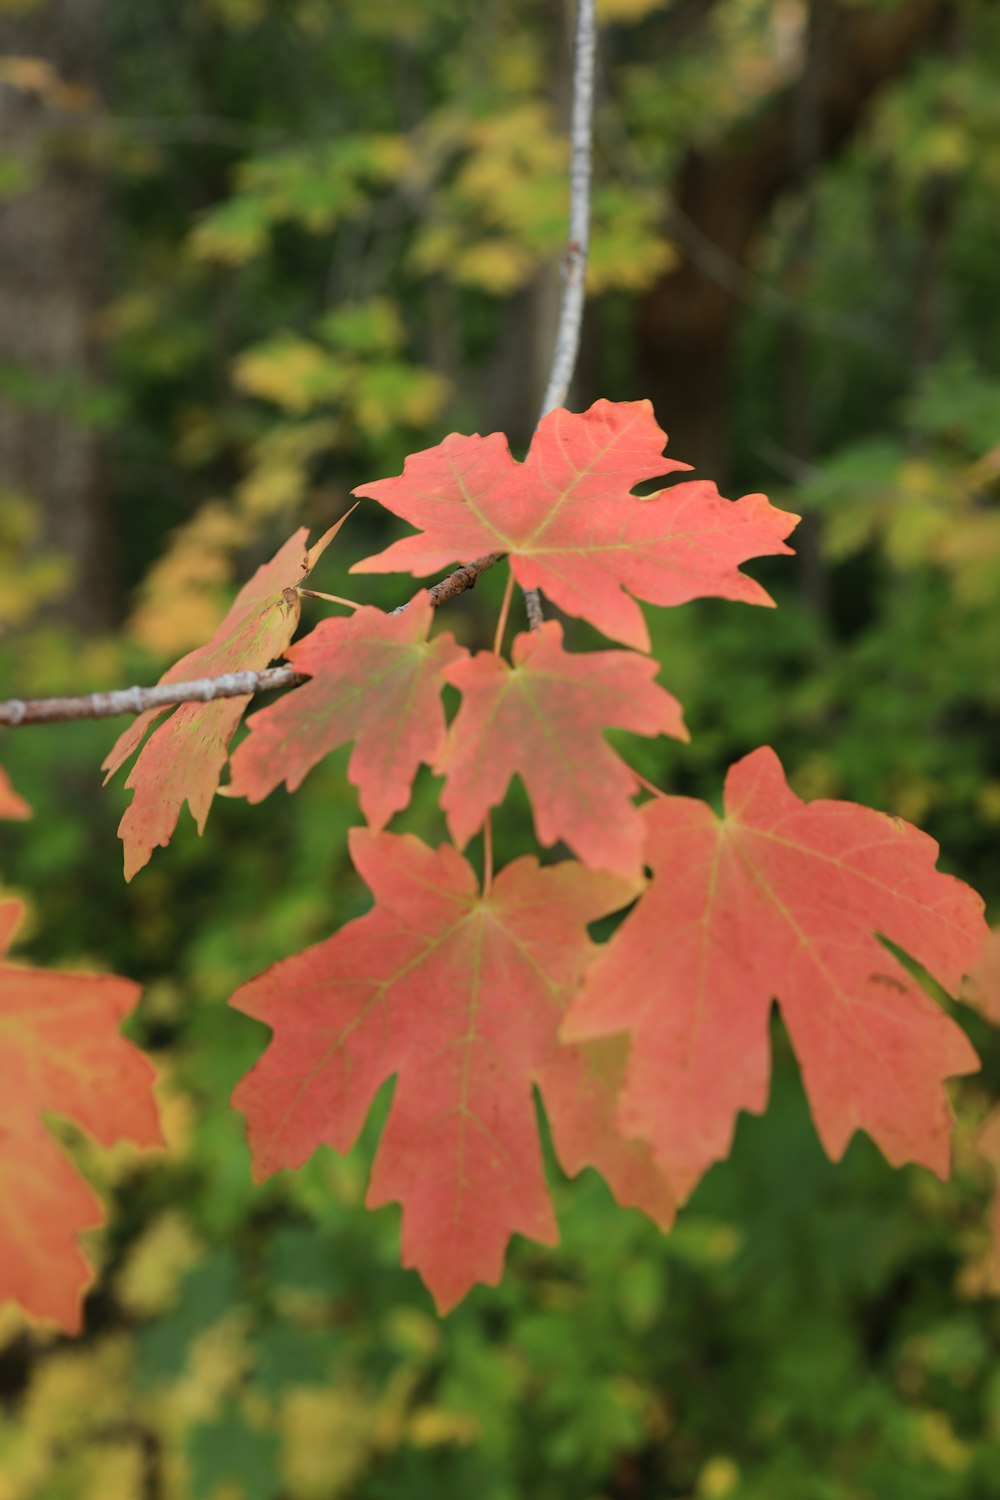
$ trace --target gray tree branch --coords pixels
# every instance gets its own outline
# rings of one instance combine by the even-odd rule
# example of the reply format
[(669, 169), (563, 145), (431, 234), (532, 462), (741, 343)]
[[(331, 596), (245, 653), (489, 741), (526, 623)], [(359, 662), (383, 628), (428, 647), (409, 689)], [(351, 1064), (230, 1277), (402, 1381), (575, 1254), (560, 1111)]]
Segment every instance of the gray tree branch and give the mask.
[[(578, 0), (572, 88), (569, 234), (563, 262), (563, 284), (558, 327), (550, 374), (538, 420), (565, 402), (577, 362), (583, 314), (590, 235), (593, 118), (597, 28), (595, 0)], [(525, 607), (531, 629), (537, 629), (543, 620), (540, 592), (536, 588), (525, 592)]]
[[(569, 235), (563, 263), (563, 288), (554, 354), (539, 420), (565, 401), (576, 365), (583, 314), (590, 231), (591, 164), (597, 27), (595, 0), (578, 0), (572, 91)], [(0, 702), (0, 726), (17, 727), (29, 724), (121, 716), (193, 701), (205, 703), (215, 699), (247, 695), (300, 684), (305, 678), (288, 666), (178, 683), (130, 688), (86, 695)], [(474, 586), (481, 574), (501, 560), (503, 553), (492, 553), (462, 565), (427, 591), (435, 608)], [(538, 589), (524, 594), (530, 628), (538, 628), (544, 619)]]

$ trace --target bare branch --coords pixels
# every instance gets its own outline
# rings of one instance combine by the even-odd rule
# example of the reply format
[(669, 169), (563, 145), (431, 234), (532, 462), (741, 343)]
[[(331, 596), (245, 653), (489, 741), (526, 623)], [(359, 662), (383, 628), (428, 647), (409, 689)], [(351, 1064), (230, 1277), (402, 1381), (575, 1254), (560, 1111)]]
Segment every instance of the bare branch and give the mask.
[(217, 677), (146, 687), (134, 687), (73, 697), (55, 697), (30, 700), (11, 699), (0, 704), (0, 725), (15, 727), (29, 724), (135, 715), (150, 709), (158, 709), (192, 701), (206, 703), (216, 699), (243, 696), (301, 684), (307, 678), (290, 667), (275, 667), (256, 672), (251, 671), (232, 673)]
[[(498, 552), (485, 555), (467, 564), (462, 564), (445, 578), (427, 590), (434, 608), (449, 601), (474, 586), (482, 574), (502, 560), (506, 554)], [(397, 607), (390, 613), (395, 614), (402, 613), (408, 606), (408, 602)]]
[[(597, 31), (595, 0), (578, 0), (572, 95), (570, 185), (571, 194), (568, 242), (563, 262), (563, 284), (559, 321), (549, 378), (538, 420), (565, 402), (577, 361), (584, 306), (587, 263), (589, 258), (594, 89)], [(543, 616), (539, 591), (534, 589), (525, 592), (525, 605), (530, 627), (535, 630), (542, 624)]]
[[(589, 252), (592, 128), (597, 26), (595, 0), (578, 0), (572, 96), (569, 237), (563, 263), (563, 288), (553, 361), (539, 419), (565, 401), (576, 365), (584, 305), (586, 271)], [(180, 683), (131, 688), (82, 696), (0, 702), (0, 726), (17, 727), (28, 724), (121, 716), (193, 701), (204, 702), (297, 685), (306, 679), (287, 666)], [(491, 553), (459, 567), (427, 591), (435, 608), (473, 587), (482, 573), (503, 559), (504, 553)], [(531, 590), (524, 594), (530, 628), (536, 629), (544, 622), (539, 591)]]
[[(217, 699), (249, 695), (299, 685), (308, 679), (290, 667), (283, 666), (198, 679), (187, 682), (128, 688), (79, 696), (63, 696), (30, 700), (12, 699), (0, 703), (0, 726), (15, 728), (31, 724), (135, 715), (151, 709), (171, 707), (186, 702), (206, 703)], [(427, 591), (435, 608), (473, 587), (482, 574), (501, 560), (504, 554), (493, 553), (461, 566)], [(404, 604), (392, 613), (399, 613), (405, 608)]]
[(570, 181), (571, 197), (568, 241), (563, 263), (563, 287), (559, 321), (551, 370), (539, 418), (565, 402), (574, 372), (578, 353), (583, 313), (590, 233), (592, 131), (597, 30), (595, 0), (579, 0), (578, 6), (573, 81)]

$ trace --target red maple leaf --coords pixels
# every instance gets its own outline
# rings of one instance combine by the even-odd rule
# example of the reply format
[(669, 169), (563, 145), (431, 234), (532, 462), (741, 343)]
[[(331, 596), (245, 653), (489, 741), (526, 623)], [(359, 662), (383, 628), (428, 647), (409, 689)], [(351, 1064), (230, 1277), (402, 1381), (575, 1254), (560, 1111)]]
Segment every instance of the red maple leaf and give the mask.
[[(76, 1240), (81, 1232), (104, 1222), (103, 1206), (50, 1133), (45, 1119), (50, 1112), (68, 1118), (105, 1146), (124, 1139), (146, 1147), (162, 1144), (152, 1089), (154, 1070), (149, 1060), (118, 1034), (120, 1022), (133, 1008), (140, 990), (133, 982), (111, 976), (45, 971), (0, 962), (0, 1213), (0, 1301), (12, 1298), (34, 1317), (52, 1320), (72, 1333), (80, 1328), (82, 1298), (93, 1274)], [(18, 902), (0, 903), (0, 954), (5, 952), (23, 909)]]
[[(105, 783), (139, 746), (151, 724), (167, 711), (171, 717), (151, 734), (125, 784), (135, 793), (118, 829), (124, 848), (125, 877), (129, 879), (148, 862), (154, 847), (168, 845), (185, 800), (202, 832), (227, 759), (229, 743), (251, 698), (245, 695), (200, 703), (185, 703), (172, 710), (152, 709), (140, 715), (115, 743), (104, 762)], [(307, 530), (301, 527), (268, 563), (262, 565), (242, 589), (209, 642), (184, 656), (159, 679), (163, 684), (240, 672), (261, 670), (284, 652), (298, 624), (301, 603), (296, 590), (344, 521), (340, 521), (306, 552)]]
[(671, 606), (710, 595), (766, 605), (772, 602), (761, 586), (739, 571), (739, 564), (753, 557), (791, 551), (783, 542), (799, 518), (773, 508), (761, 494), (729, 502), (707, 481), (683, 482), (642, 500), (630, 493), (637, 483), (689, 466), (662, 457), (666, 437), (654, 420), (650, 402), (617, 403), (601, 400), (581, 415), (558, 408), (541, 420), (523, 465), (513, 460), (503, 435), (448, 436), (441, 444), (406, 458), (403, 475), (359, 487), (353, 493), (372, 498), (422, 531), (353, 566), (352, 572), (406, 571), (422, 577), (451, 564), (493, 552), (508, 553), (516, 579), (525, 589), (540, 588), (558, 606), (625, 644), (648, 650), (650, 637), (635, 598)]
[(879, 933), (906, 951), (952, 992), (981, 949), (984, 933), (981, 901), (963, 882), (935, 870), (938, 845), (902, 820), (841, 801), (801, 802), (787, 787), (775, 752), (762, 748), (736, 764), (726, 780), (726, 817), (689, 798), (669, 797), (646, 804), (647, 860), (656, 874), (653, 883), (592, 967), (563, 1034), (577, 1041), (627, 1031), (633, 1044), (619, 1116), (626, 1134), (647, 1140), (678, 1195), (684, 1198), (708, 1166), (728, 1153), (738, 1110), (762, 1111), (770, 1079), (768, 1024), (772, 1000), (777, 1000), (800, 1063), (818, 1133), (831, 1157), (839, 1158), (856, 1128), (867, 1130), (891, 1162), (919, 1161), (943, 1176), (948, 1171), (951, 1122), (943, 1079), (978, 1067), (972, 1047), (958, 1026), (926, 995), (907, 970), (873, 935)]
[(421, 763), (432, 764), (443, 749), (446, 727), (441, 698), (444, 669), (467, 654), (449, 634), (427, 639), (434, 612), (428, 595), (424, 592), (397, 616), (369, 607), (359, 608), (352, 617), (326, 620), (286, 652), (288, 658), (310, 681), (248, 719), (249, 735), (233, 754), (230, 792), (258, 802), (283, 780), (293, 792), (313, 766), (340, 744), (356, 741), (347, 775), (360, 790), (361, 808), (370, 826), (378, 830), (409, 801), (413, 779)]
[(562, 647), (562, 626), (549, 621), (538, 630), (515, 637), (512, 667), (494, 653), (484, 652), (446, 668), (445, 678), (463, 692), (462, 704), (436, 770), (447, 777), (441, 800), (453, 837), (462, 848), (482, 824), (489, 809), (502, 801), (511, 777), (518, 772), (530, 795), (539, 841), (549, 845), (562, 838), (586, 864), (632, 878), (641, 873), (646, 825), (630, 800), (640, 786), (634, 774), (604, 740), (603, 730), (614, 726), (649, 735), (664, 733), (687, 739), (679, 702), (653, 681), (659, 666), (652, 659), (622, 650), (569, 654)]
[(32, 814), (32, 810), (28, 803), (15, 791), (5, 771), (0, 767), (0, 818), (19, 820), (30, 818)]
[(375, 909), (316, 946), (272, 968), (236, 992), (232, 1004), (272, 1026), (274, 1036), (262, 1059), (237, 1088), (233, 1102), (246, 1114), (256, 1177), (302, 1164), (322, 1142), (343, 1153), (353, 1145), (378, 1088), (395, 1074), (395, 1094), (369, 1185), (368, 1204), (403, 1203), (403, 1264), (419, 1267), (442, 1311), (457, 1302), (476, 1281), (498, 1282), (507, 1241), (515, 1231), (552, 1244), (557, 1230), (544, 1176), (531, 1085), (541, 1088), (559, 1157), (569, 1172), (596, 1163), (622, 1201), (639, 1206), (665, 1226), (672, 1217), (673, 1199), (644, 1144), (624, 1141), (614, 1127), (614, 1103), (624, 1061), (621, 1043), (564, 1046), (556, 1039), (561, 1018), (594, 952), (585, 926), (633, 897), (635, 885), (569, 863), (543, 869), (526, 857), (505, 868), (485, 895), (466, 861), (447, 845), (434, 851), (415, 838), (352, 830), (351, 857), (375, 896)]

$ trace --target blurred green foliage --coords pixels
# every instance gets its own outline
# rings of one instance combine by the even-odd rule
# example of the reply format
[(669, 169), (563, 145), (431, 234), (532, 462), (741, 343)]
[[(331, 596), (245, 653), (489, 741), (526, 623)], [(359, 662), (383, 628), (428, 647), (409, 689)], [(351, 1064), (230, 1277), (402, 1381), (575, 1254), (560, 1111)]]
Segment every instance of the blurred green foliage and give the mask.
[[(501, 1288), (478, 1290), (443, 1323), (413, 1274), (399, 1269), (397, 1212), (362, 1208), (378, 1118), (348, 1160), (323, 1151), (301, 1172), (255, 1188), (230, 1089), (263, 1048), (264, 1029), (224, 1005), (238, 983), (361, 912), (367, 899), (344, 859), (346, 830), (360, 820), (341, 754), (258, 808), (220, 800), (200, 841), (185, 814), (173, 845), (125, 888), (114, 829), (128, 794), (95, 785), (114, 726), (78, 724), (5, 736), (0, 756), (37, 818), (1, 828), (3, 880), (32, 901), (25, 950), (38, 963), (99, 962), (147, 986), (131, 1034), (158, 1059), (170, 1151), (160, 1160), (72, 1147), (111, 1205), (84, 1337), (75, 1344), (0, 1318), (0, 1500), (370, 1500), (681, 1497), (691, 1500), (980, 1500), (1000, 1495), (1000, 1314), (986, 1292), (988, 1171), (973, 1151), (974, 1132), (1000, 1077), (1000, 1045), (966, 1012), (986, 1070), (955, 1093), (960, 1122), (955, 1181), (891, 1170), (864, 1139), (836, 1166), (821, 1156), (781, 1028), (770, 1111), (741, 1123), (732, 1160), (712, 1171), (665, 1240), (636, 1213), (619, 1211), (593, 1173), (566, 1184), (549, 1157), (563, 1240), (555, 1253), (518, 1241)], [(3, 497), (0, 517), (0, 681), (13, 692), (43, 693), (145, 680), (210, 632), (235, 584), (299, 522), (326, 527), (353, 485), (397, 470), (406, 452), (483, 420), (498, 382), (529, 379), (522, 299), (558, 256), (564, 233), (563, 14), (534, 0), (195, 0), (108, 5), (115, 106), (98, 136), (115, 266), (102, 388), (41, 390), (21, 372), (0, 372), (7, 399), (62, 402), (106, 433), (123, 587), (115, 639), (71, 640), (46, 614), (65, 577), (57, 559), (29, 566), (32, 497)], [(812, 247), (803, 273), (798, 198), (763, 224), (728, 398), (733, 482), (806, 514), (811, 571), (779, 560), (754, 569), (779, 599), (775, 613), (712, 601), (649, 616), (663, 681), (685, 703), (691, 746), (618, 737), (639, 769), (672, 789), (716, 798), (728, 760), (764, 741), (775, 744), (801, 794), (845, 796), (900, 812), (942, 839), (945, 862), (1000, 904), (1000, 674), (1000, 315), (994, 208), (1000, 161), (996, 8), (969, 4), (964, 46), (919, 64), (883, 96), (859, 137), (808, 182)], [(750, 119), (788, 74), (780, 42), (802, 12), (777, 0), (720, 0), (667, 57), (647, 44), (667, 0), (606, 0), (590, 318), (601, 333), (584, 396), (632, 397), (635, 301), (678, 254), (661, 227), (681, 156)], [(447, 626), (470, 646), (490, 639), (503, 583), (498, 569), (450, 610)], [(359, 511), (316, 571), (316, 587), (358, 597), (345, 568), (371, 544), (376, 521)], [(791, 444), (786, 362), (791, 335), (807, 362), (808, 453)], [(443, 836), (430, 775), (394, 826)], [(501, 860), (523, 848), (530, 822), (517, 786), (496, 834)], [(944, 191), (947, 208), (926, 305), (912, 302), (934, 235), (927, 195)], [(400, 580), (365, 582), (365, 600), (397, 603)], [(2, 193), (24, 191), (15, 165), (2, 162)]]

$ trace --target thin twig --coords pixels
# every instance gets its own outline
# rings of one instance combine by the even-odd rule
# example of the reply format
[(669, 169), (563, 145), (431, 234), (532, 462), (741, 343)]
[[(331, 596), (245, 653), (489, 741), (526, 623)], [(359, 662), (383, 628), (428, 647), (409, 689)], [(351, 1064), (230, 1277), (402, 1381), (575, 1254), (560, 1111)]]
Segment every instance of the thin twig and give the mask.
[[(553, 361), (539, 419), (564, 402), (574, 372), (579, 346), (589, 249), (592, 128), (597, 26), (595, 0), (578, 0), (572, 95), (569, 238), (563, 264), (563, 288)], [(193, 701), (204, 702), (297, 685), (306, 679), (287, 666), (182, 683), (132, 688), (82, 696), (0, 702), (0, 726), (18, 727), (26, 724), (112, 717)], [(464, 564), (427, 591), (435, 608), (473, 587), (482, 574), (506, 556), (498, 551)], [(524, 597), (530, 628), (537, 629), (543, 621), (539, 590), (528, 590)], [(396, 615), (406, 608), (405, 604), (391, 612)]]
[(508, 576), (494, 638), (493, 651), (495, 655), (500, 655), (509, 615), (510, 606), (513, 590), (514, 579), (513, 572), (508, 568)]
[(570, 209), (568, 241), (563, 263), (563, 286), (559, 321), (551, 370), (540, 413), (540, 419), (565, 401), (576, 365), (584, 305), (586, 272), (589, 253), (593, 109), (597, 30), (595, 0), (579, 0), (574, 62), (571, 128)]
[(152, 709), (164, 708), (187, 702), (206, 703), (217, 699), (243, 696), (300, 685), (308, 679), (290, 667), (275, 667), (257, 671), (246, 671), (182, 682), (145, 687), (134, 687), (73, 697), (55, 697), (30, 700), (11, 699), (0, 704), (0, 725), (14, 728), (29, 724), (133, 715)]
[[(563, 263), (563, 284), (558, 328), (549, 379), (543, 399), (539, 420), (565, 402), (576, 366), (584, 306), (587, 263), (589, 257), (594, 86), (597, 32), (595, 0), (578, 0), (572, 93), (569, 236)], [(538, 629), (543, 621), (540, 593), (536, 588), (525, 592), (525, 603), (530, 629)]]
[[(164, 708), (191, 701), (205, 703), (221, 698), (249, 695), (299, 685), (308, 679), (290, 667), (274, 667), (255, 672), (241, 672), (171, 684), (163, 683), (150, 687), (134, 687), (73, 697), (65, 696), (29, 700), (13, 699), (0, 703), (0, 726), (15, 728), (31, 724), (134, 715), (152, 708)], [(474, 586), (481, 574), (501, 560), (503, 554), (493, 553), (462, 566), (427, 591), (435, 608)], [(399, 614), (405, 605), (392, 612)]]
[[(502, 560), (506, 554), (499, 552), (485, 555), (467, 564), (462, 564), (443, 580), (427, 589), (433, 607), (436, 608), (475, 586), (481, 574)], [(389, 612), (395, 616), (405, 611), (411, 601), (408, 601)]]

